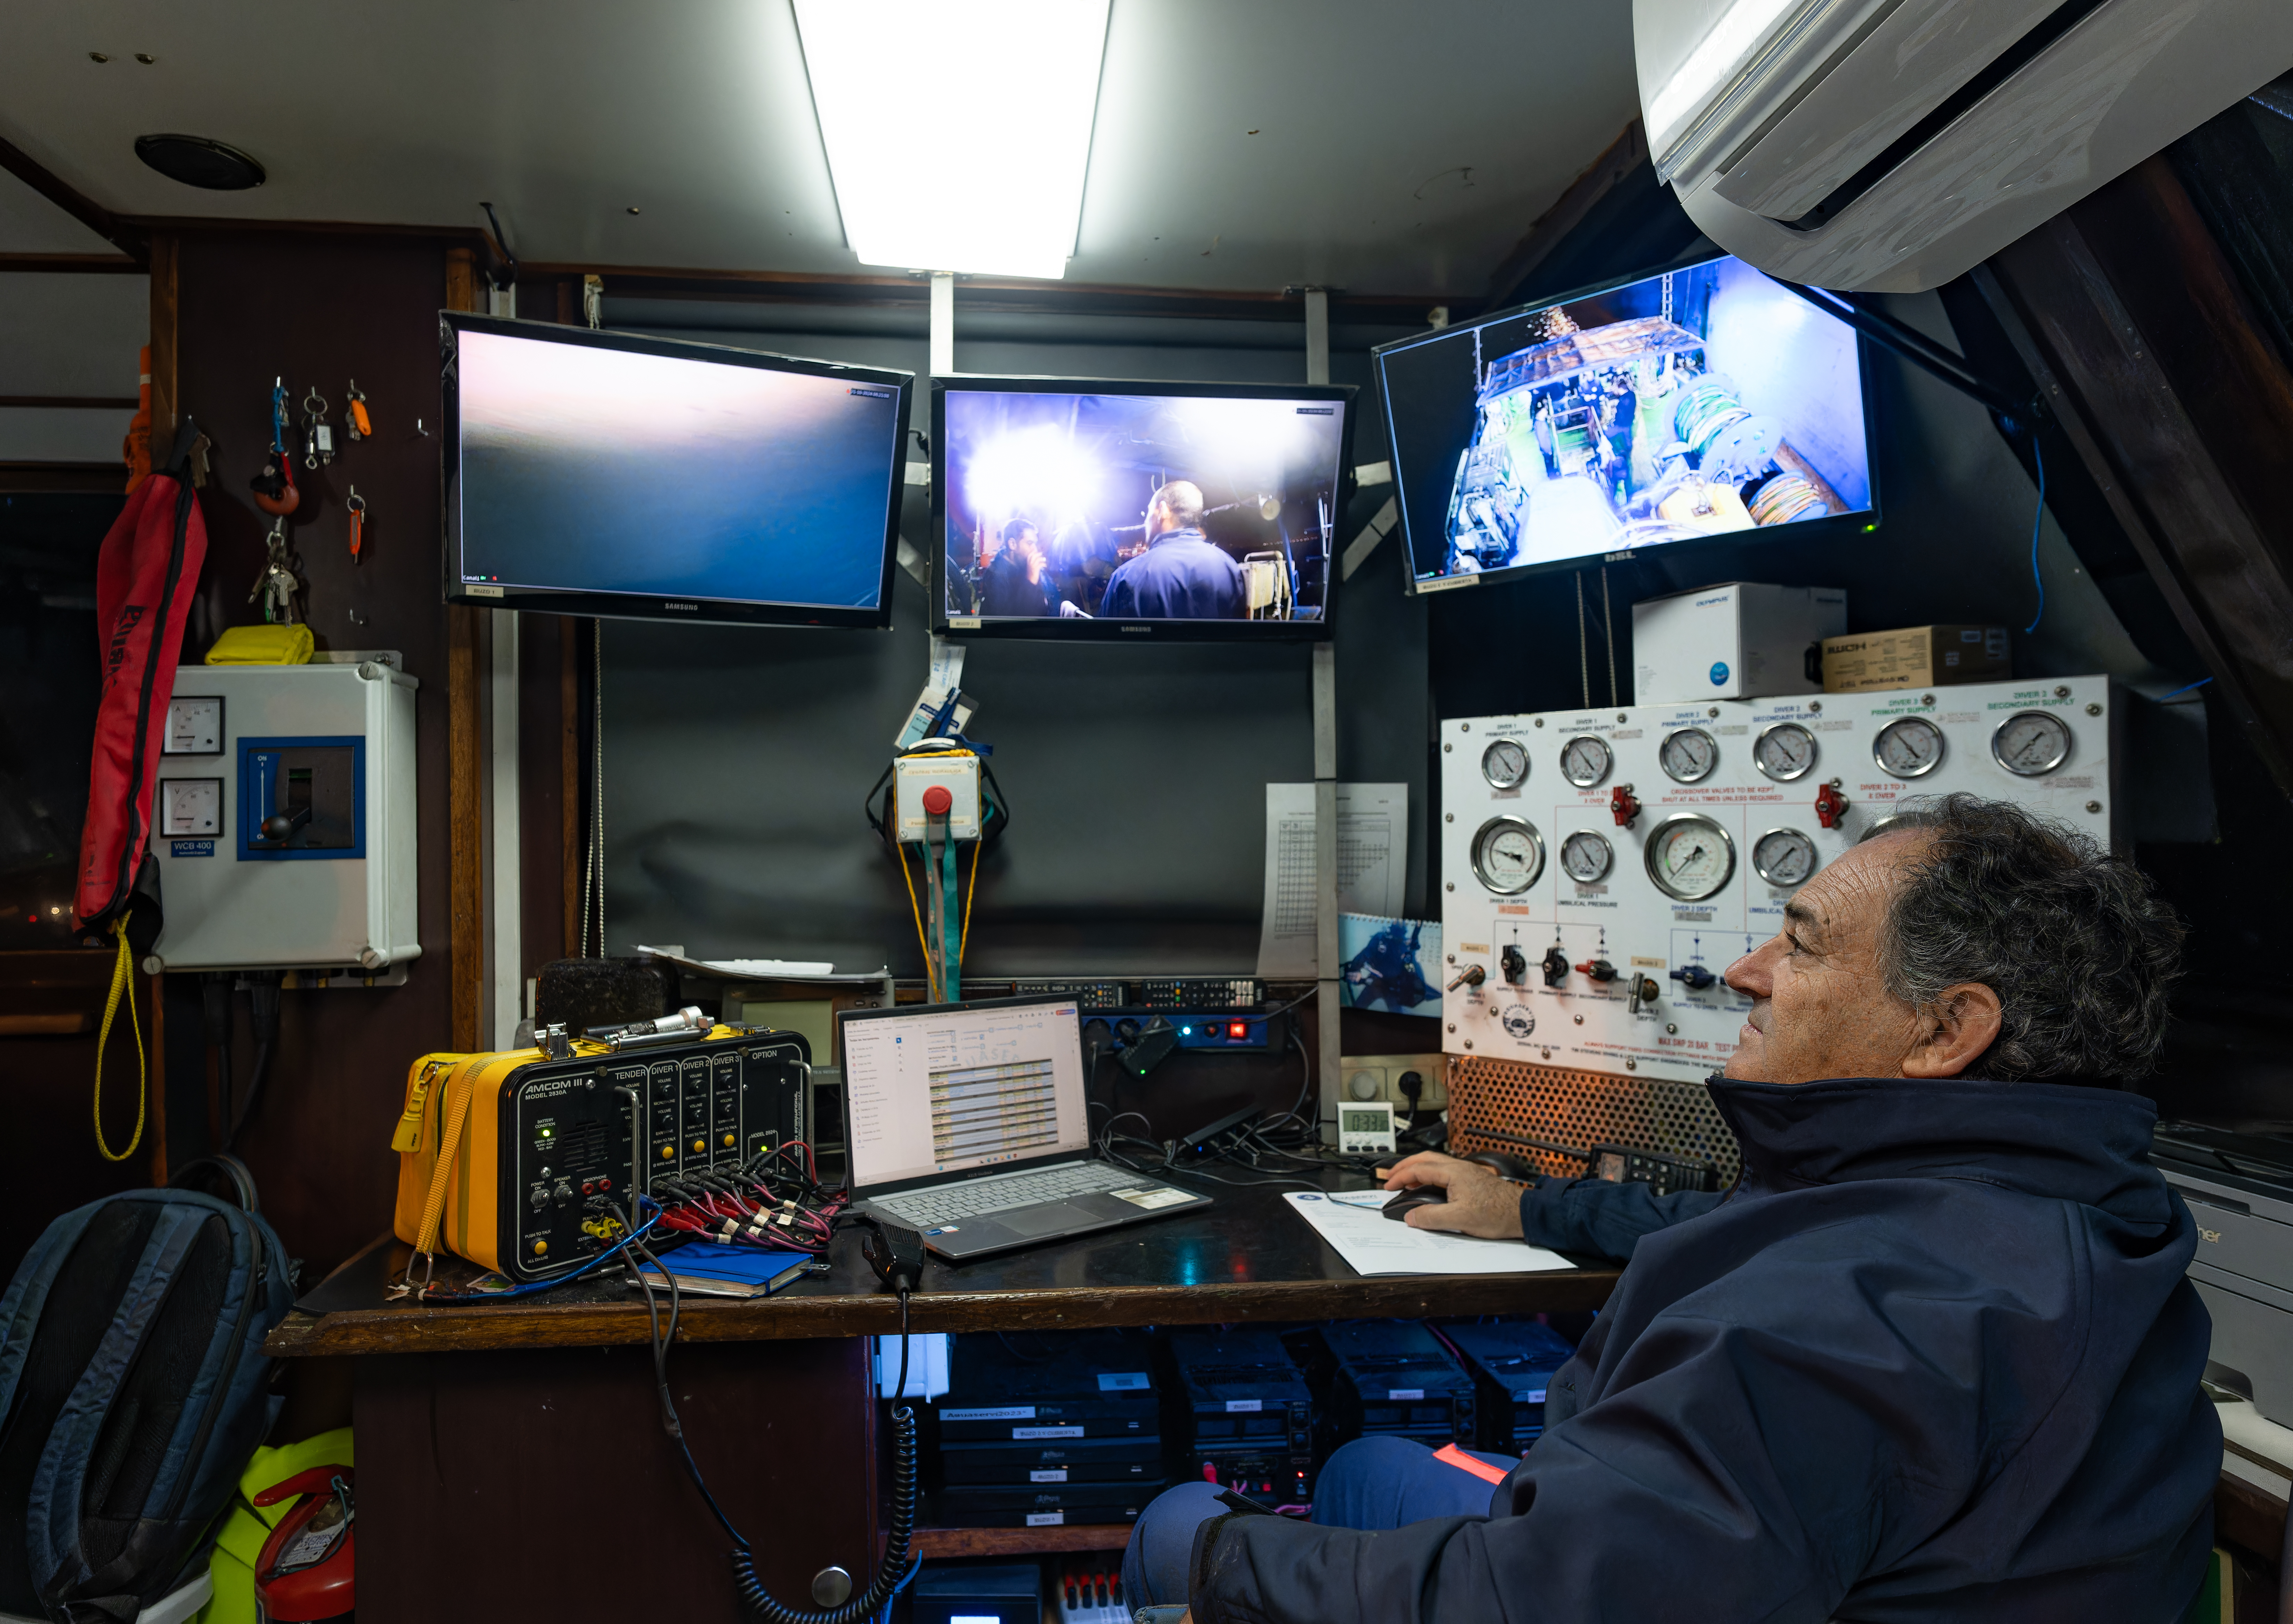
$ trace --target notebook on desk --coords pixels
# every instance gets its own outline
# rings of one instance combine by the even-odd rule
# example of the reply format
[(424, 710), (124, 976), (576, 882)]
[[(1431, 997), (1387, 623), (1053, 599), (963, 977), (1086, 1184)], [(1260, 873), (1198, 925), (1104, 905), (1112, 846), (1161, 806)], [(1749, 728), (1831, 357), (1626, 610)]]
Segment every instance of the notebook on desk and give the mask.
[(952, 1262), (1104, 1230), (1208, 1205), (1210, 1198), (1092, 1157), (1082, 1052), (1079, 1004), (1072, 995), (844, 1011), (839, 1015), (849, 1189), (855, 1205), (918, 1230), (930, 1249)]

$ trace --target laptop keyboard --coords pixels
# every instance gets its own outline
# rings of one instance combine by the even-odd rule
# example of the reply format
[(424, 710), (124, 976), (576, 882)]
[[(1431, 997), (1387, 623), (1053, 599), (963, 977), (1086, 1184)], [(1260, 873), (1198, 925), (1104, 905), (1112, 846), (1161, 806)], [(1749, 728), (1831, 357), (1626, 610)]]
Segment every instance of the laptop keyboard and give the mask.
[(1138, 1174), (1102, 1163), (1083, 1162), (1030, 1173), (1007, 1175), (928, 1190), (907, 1192), (870, 1201), (873, 1206), (919, 1226), (941, 1224), (964, 1218), (1057, 1201), (1075, 1195), (1130, 1188), (1146, 1181)]

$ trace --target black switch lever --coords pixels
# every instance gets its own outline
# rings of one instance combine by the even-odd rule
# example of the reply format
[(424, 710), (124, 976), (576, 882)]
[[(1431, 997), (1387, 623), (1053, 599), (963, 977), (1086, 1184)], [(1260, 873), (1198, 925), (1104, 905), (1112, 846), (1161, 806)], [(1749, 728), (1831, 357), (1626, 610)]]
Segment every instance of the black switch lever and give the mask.
[(312, 808), (304, 804), (290, 813), (278, 813), (265, 819), (260, 829), (265, 839), (275, 843), (284, 843), (296, 831), (308, 825), (312, 819)]

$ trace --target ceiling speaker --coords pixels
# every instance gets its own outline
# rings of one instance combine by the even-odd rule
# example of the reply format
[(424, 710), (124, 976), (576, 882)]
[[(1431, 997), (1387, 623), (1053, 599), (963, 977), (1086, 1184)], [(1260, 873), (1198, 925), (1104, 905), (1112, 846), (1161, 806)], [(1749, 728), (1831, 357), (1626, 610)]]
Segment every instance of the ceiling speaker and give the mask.
[(134, 145), (138, 158), (159, 174), (187, 185), (215, 191), (248, 190), (263, 184), (266, 172), (254, 158), (221, 142), (192, 135), (169, 134), (138, 136)]

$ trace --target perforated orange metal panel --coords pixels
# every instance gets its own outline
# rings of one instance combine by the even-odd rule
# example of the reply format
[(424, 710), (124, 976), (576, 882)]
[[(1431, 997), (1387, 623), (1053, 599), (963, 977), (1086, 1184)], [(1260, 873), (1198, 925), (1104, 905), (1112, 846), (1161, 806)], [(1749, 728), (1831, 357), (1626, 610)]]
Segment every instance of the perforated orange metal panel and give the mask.
[(1715, 1164), (1723, 1188), (1733, 1183), (1740, 1170), (1739, 1147), (1702, 1084), (1452, 1054), (1448, 1060), (1449, 1150), (1462, 1156), (1487, 1149), (1525, 1157), (1550, 1174), (1581, 1177), (1586, 1168), (1573, 1158), (1510, 1141), (1495, 1135), (1510, 1134), (1576, 1147), (1619, 1144)]

